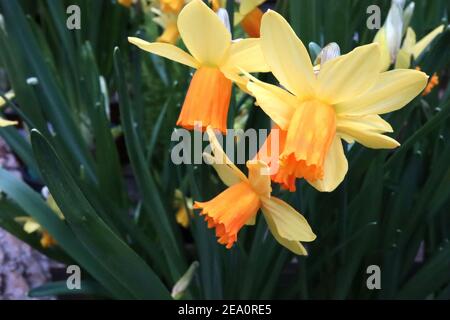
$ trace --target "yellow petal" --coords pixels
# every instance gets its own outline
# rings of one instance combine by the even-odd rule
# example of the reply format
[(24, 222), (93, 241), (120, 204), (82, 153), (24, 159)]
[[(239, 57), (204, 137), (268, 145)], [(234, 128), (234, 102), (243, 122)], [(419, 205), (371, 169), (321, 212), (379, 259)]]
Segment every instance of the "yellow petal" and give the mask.
[(266, 62), (260, 46), (260, 39), (250, 38), (246, 39), (235, 41), (231, 44), (228, 57), (223, 67), (224, 68), (237, 71), (242, 69), (250, 73), (255, 72), (269, 72), (270, 68)]
[[(282, 237), (278, 232), (274, 220), (271, 216), (270, 214), (265, 214), (264, 215), (267, 224), (270, 231), (274, 237), (280, 244), (288, 249), (294, 253), (298, 255), (308, 255), (306, 250), (302, 244), (298, 241), (292, 240), (288, 240)], [(262, 211), (264, 212), (265, 209), (263, 207)]]
[(242, 0), (239, 8), (239, 12), (241, 15), (245, 15), (251, 12), (252, 10), (260, 5), (266, 1), (267, 0), (244, 0), (243, 2)]
[(395, 69), (407, 69), (410, 67), (411, 59), (411, 54), (407, 51), (404, 49), (400, 49), (397, 55), (396, 61), (395, 64)]
[(386, 29), (383, 27), (379, 29), (373, 40), (374, 43), (378, 43), (380, 47), (380, 71), (385, 71), (390, 68), (389, 67), (391, 64), (391, 56), (387, 42), (386, 35)]
[(41, 225), (34, 220), (32, 219), (30, 219), (26, 221), (23, 227), (23, 229), (26, 233), (30, 234), (41, 229)]
[(277, 13), (269, 10), (262, 18), (261, 31), (261, 46), (267, 62), (275, 76), (282, 85), (297, 96), (304, 98), (314, 95), (316, 81), (311, 60), (305, 47), (301, 41), (283, 17)]
[(247, 161), (246, 167), (247, 166), (249, 172), (248, 176), (249, 182), (253, 190), (260, 195), (265, 197), (270, 198), (271, 193), (272, 189), (271, 186), (270, 169), (266, 163), (262, 161), (258, 160)]
[(287, 130), (296, 106), (298, 102), (297, 98), (286, 91), (274, 85), (268, 84), (258, 80), (255, 78), (247, 75), (252, 81), (248, 81), (247, 88), (256, 99), (257, 103), (270, 118), (283, 130)]
[(395, 69), (406, 69), (410, 67), (413, 48), (416, 42), (416, 36), (414, 30), (410, 27), (408, 27), (403, 43), (401, 50), (398, 52), (395, 65)]
[(0, 127), (4, 127), (8, 126), (15, 125), (19, 122), (15, 121), (12, 121), (1, 118), (0, 119)]
[(200, 0), (193, 0), (183, 8), (178, 18), (178, 27), (182, 40), (194, 58), (202, 64), (210, 66), (219, 66), (226, 54), (231, 44), (231, 34), (216, 14), (205, 4)]
[(346, 101), (367, 91), (375, 82), (379, 73), (380, 56), (380, 52), (378, 44), (371, 44), (358, 47), (349, 53), (329, 61), (322, 66), (318, 76), (319, 84), (319, 94), (322, 99), (332, 104)]
[(271, 197), (270, 199), (266, 198), (262, 198), (262, 210), (265, 216), (271, 218), (273, 222), (278, 235), (282, 238), (288, 240), (309, 242), (315, 240), (316, 236), (311, 229), (306, 219), (298, 212), (287, 203), (275, 197)]
[(415, 60), (416, 59), (420, 56), (420, 55), (428, 46), (439, 34), (443, 32), (444, 28), (444, 25), (440, 25), (428, 34), (418, 42), (416, 44), (413, 48), (412, 51)]
[(400, 145), (397, 141), (374, 130), (366, 123), (359, 121), (358, 118), (351, 119), (347, 118), (341, 118), (337, 117), (337, 133), (345, 135), (367, 147), (375, 149), (391, 149), (399, 146)]
[(334, 138), (327, 155), (325, 159), (324, 168), (324, 176), (322, 180), (308, 181), (313, 187), (322, 192), (330, 192), (336, 189), (336, 188), (343, 180), (348, 170), (348, 163), (343, 149), (342, 142), (340, 137), (336, 135)]
[(359, 115), (368, 114), (381, 114), (391, 112), (400, 109), (408, 103), (415, 97), (422, 92), (426, 85), (428, 77), (425, 73), (414, 70), (399, 69), (386, 72), (380, 74), (374, 86), (367, 92), (351, 100), (336, 105), (335, 109), (338, 114), (342, 113)]
[(386, 31), (384, 27), (383, 27), (378, 30), (378, 31), (373, 41), (374, 43), (378, 43), (380, 48), (380, 71), (384, 71), (388, 70), (390, 65), (391, 65), (391, 60), (389, 48), (387, 42), (386, 35)]
[[(5, 99), (11, 100), (15, 98), (15, 94), (13, 90), (11, 90), (7, 92), (3, 95), (7, 98)], [(0, 108), (4, 106), (6, 104), (6, 100), (2, 97), (0, 95)]]
[(169, 59), (180, 63), (184, 64), (193, 68), (199, 68), (199, 63), (193, 57), (184, 51), (174, 45), (165, 43), (151, 43), (141, 39), (134, 37), (129, 37), (128, 40), (131, 43), (137, 46), (141, 49), (152, 53)]
[(207, 131), (213, 156), (204, 152), (203, 156), (213, 166), (220, 178), (226, 186), (231, 186), (237, 183), (248, 180), (246, 176), (238, 169), (228, 157), (225, 153), (216, 137), (214, 130), (208, 126)]
[(415, 46), (416, 42), (416, 35), (414, 31), (411, 27), (408, 27), (405, 37), (403, 41), (402, 48), (403, 49), (409, 53), (412, 54), (413, 47)]

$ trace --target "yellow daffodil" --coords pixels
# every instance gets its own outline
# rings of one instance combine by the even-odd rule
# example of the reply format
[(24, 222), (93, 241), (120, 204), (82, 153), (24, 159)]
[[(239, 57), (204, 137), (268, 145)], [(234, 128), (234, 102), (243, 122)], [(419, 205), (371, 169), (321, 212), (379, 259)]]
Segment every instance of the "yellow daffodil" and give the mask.
[(205, 216), (209, 228), (215, 228), (215, 232), (219, 242), (230, 249), (237, 240), (237, 235), (240, 229), (246, 224), (254, 224), (257, 213), (261, 210), (272, 234), (279, 243), (295, 253), (301, 255), (307, 255), (306, 250), (300, 242), (310, 242), (316, 238), (305, 218), (287, 203), (271, 195), (271, 185), (268, 165), (261, 161), (247, 161), (247, 167), (249, 172), (247, 177), (232, 163), (223, 150), (210, 126), (207, 130), (213, 155), (204, 154), (205, 159), (213, 166), (220, 178), (228, 188), (210, 201), (204, 202), (194, 202), (194, 209), (201, 209), (201, 215)]
[(424, 73), (414, 70), (397, 70), (380, 73), (380, 53), (378, 44), (372, 44), (359, 47), (349, 53), (322, 63), (319, 71), (315, 73), (306, 48), (283, 17), (272, 10), (263, 15), (261, 30), (261, 48), (273, 74), (284, 88), (262, 82), (248, 75), (253, 80), (247, 84), (248, 89), (256, 98), (258, 104), (285, 133), (285, 141), (280, 156), (280, 175), (284, 177), (285, 185), (293, 189), (294, 178), (304, 178), (320, 191), (333, 191), (340, 183), (346, 174), (348, 167), (341, 140), (352, 142), (356, 141), (370, 148), (396, 148), (399, 142), (381, 133), (392, 132), (391, 125), (378, 116), (401, 108), (421, 92), (427, 83), (427, 77)]
[[(16, 216), (15, 221), (19, 223), (23, 223), (23, 229), (26, 233), (30, 234), (36, 232), (40, 234), (41, 238), (40, 243), (43, 248), (49, 248), (57, 244), (56, 240), (35, 220), (31, 217), (27, 216), (17, 217)], [(59, 219), (64, 220), (64, 216), (49, 191), (47, 187), (42, 188), (42, 195), (46, 200), (47, 204), (58, 217)]]
[(260, 35), (260, 29), (261, 21), (263, 13), (259, 6), (267, 0), (240, 0), (239, 11), (235, 13), (234, 21), (236, 25), (240, 23), (245, 32), (251, 37), (258, 38)]
[(418, 42), (416, 42), (416, 35), (413, 29), (409, 25), (414, 8), (414, 2), (411, 2), (405, 10), (403, 10), (404, 1), (393, 0), (385, 22), (382, 28), (380, 28), (373, 41), (380, 45), (381, 55), (381, 59), (380, 70), (384, 71), (388, 70), (391, 64), (395, 64), (395, 69), (404, 68), (409, 68), (412, 57), (415, 61), (429, 45), (444, 29), (444, 25), (440, 25), (424, 37)]
[(144, 50), (156, 54), (197, 69), (191, 81), (177, 124), (188, 129), (192, 129), (201, 121), (200, 129), (204, 130), (209, 125), (226, 133), (227, 116), (231, 94), (232, 80), (242, 85), (244, 81), (239, 75), (239, 67), (249, 72), (258, 72), (269, 71), (261, 51), (258, 39), (248, 39), (232, 42), (230, 32), (216, 14), (200, 0), (193, 0), (183, 8), (178, 18), (177, 24), (182, 39), (191, 55), (173, 45), (164, 43), (150, 43), (138, 38), (129, 37), (129, 42)]
[(177, 210), (176, 217), (176, 222), (182, 226), (182, 227), (187, 228), (189, 225), (190, 219), (193, 214), (193, 202), (192, 198), (189, 198), (185, 197), (181, 190), (177, 189), (176, 188), (175, 193), (174, 205)]
[(40, 236), (40, 243), (43, 248), (49, 248), (57, 244), (55, 239), (44, 229), (42, 228), (40, 224), (36, 222), (33, 218), (26, 216), (22, 217), (16, 217), (14, 220), (18, 223), (24, 224), (23, 225), (23, 230), (27, 233), (29, 234), (37, 232)]

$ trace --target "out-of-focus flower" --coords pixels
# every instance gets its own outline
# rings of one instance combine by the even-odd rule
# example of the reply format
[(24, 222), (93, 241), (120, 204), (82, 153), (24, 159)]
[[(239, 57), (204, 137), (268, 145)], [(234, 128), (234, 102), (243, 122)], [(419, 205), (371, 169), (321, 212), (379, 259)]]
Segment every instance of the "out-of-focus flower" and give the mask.
[(259, 6), (267, 0), (240, 0), (239, 11), (235, 13), (234, 21), (236, 25), (240, 23), (245, 32), (251, 37), (258, 38), (260, 35), (261, 18), (262, 20), (263, 13)]
[(220, 178), (228, 188), (210, 201), (204, 202), (194, 202), (194, 209), (201, 209), (201, 215), (205, 216), (209, 228), (214, 228), (219, 243), (231, 248), (236, 241), (239, 230), (246, 224), (254, 224), (257, 213), (261, 209), (271, 232), (278, 242), (293, 252), (300, 255), (308, 254), (300, 241), (305, 242), (313, 241), (316, 237), (305, 218), (287, 203), (271, 195), (271, 185), (268, 165), (261, 161), (247, 161), (247, 167), (249, 172), (247, 177), (232, 163), (223, 150), (210, 126), (207, 130), (213, 155), (203, 154), (207, 161), (212, 164)]
[[(1, 118), (0, 119), (0, 127), (15, 125), (17, 124), (17, 121), (12, 121)], [(6, 92), (4, 96), (9, 100), (13, 99), (15, 96), (14, 92), (11, 89), (11, 91)], [(2, 97), (0, 95), (0, 108), (1, 108), (6, 104), (6, 100)]]
[(137, 2), (137, 0), (118, 0), (118, 3), (123, 6), (128, 8), (132, 6), (131, 5)]
[(177, 210), (176, 217), (176, 222), (185, 228), (189, 227), (190, 217), (194, 215), (193, 214), (193, 202), (192, 198), (189, 198), (185, 197), (181, 190), (177, 189), (176, 188), (175, 193), (174, 205)]
[[(27, 216), (23, 217), (16, 217), (15, 221), (19, 223), (23, 223), (23, 229), (26, 233), (30, 234), (36, 232), (38, 232), (41, 236), (40, 243), (43, 248), (49, 248), (57, 244), (56, 240), (35, 220), (32, 217)], [(41, 192), (43, 197), (46, 199), (47, 204), (58, 217), (59, 219), (63, 220), (65, 219), (63, 214), (56, 203), (54, 199), (50, 193), (47, 187), (44, 187)]]
[[(150, 2), (150, 10), (155, 16), (152, 20), (164, 29), (163, 33), (157, 38), (157, 42), (161, 42), (175, 44), (179, 37), (179, 33), (177, 23), (178, 16), (187, 1), (188, 0), (154, 0)], [(144, 10), (147, 11), (148, 9)]]
[(380, 52), (378, 44), (372, 44), (359, 47), (348, 53), (320, 64), (320, 71), (315, 73), (307, 51), (303, 44), (283, 17), (273, 11), (269, 11), (263, 17), (261, 29), (261, 48), (273, 74), (284, 88), (262, 82), (248, 74), (251, 80), (246, 87), (256, 98), (258, 104), (286, 134), (284, 144), (279, 158), (281, 174), (285, 178), (283, 184), (291, 190), (295, 188), (293, 181), (297, 178), (304, 178), (319, 191), (332, 191), (339, 185), (348, 170), (348, 166), (341, 139), (351, 142), (356, 141), (368, 147), (377, 149), (381, 148), (388, 149), (397, 147), (400, 143), (382, 133), (393, 131), (391, 126), (378, 115), (400, 109), (421, 92), (427, 83), (427, 77), (424, 73), (414, 70), (397, 70), (380, 73)]
[(144, 50), (170, 59), (196, 69), (190, 84), (177, 124), (187, 129), (192, 129), (201, 123), (198, 128), (203, 130), (209, 125), (225, 133), (226, 131), (227, 116), (231, 94), (232, 81), (245, 86), (245, 80), (239, 76), (240, 68), (250, 72), (261, 72), (269, 70), (260, 48), (259, 39), (245, 39), (232, 42), (230, 33), (216, 14), (200, 0), (193, 0), (183, 8), (178, 18), (177, 24), (183, 41), (191, 55), (173, 45), (164, 43), (150, 43), (138, 38), (130, 37), (129, 42)]
[(373, 42), (379, 43), (381, 52), (381, 61), (380, 70), (384, 71), (388, 70), (391, 64), (395, 64), (395, 68), (410, 68), (411, 57), (416, 60), (420, 55), (428, 46), (432, 41), (437, 36), (444, 30), (444, 25), (440, 25), (418, 42), (416, 44), (416, 36), (414, 30), (409, 25), (414, 9), (415, 4), (412, 2), (403, 10), (405, 1), (393, 0), (385, 22), (383, 26), (377, 33)]

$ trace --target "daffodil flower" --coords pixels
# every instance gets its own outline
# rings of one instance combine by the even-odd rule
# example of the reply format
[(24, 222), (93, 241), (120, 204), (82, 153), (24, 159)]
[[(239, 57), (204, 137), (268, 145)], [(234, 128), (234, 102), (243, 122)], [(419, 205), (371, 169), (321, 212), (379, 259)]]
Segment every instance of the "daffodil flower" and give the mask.
[(300, 255), (307, 255), (306, 250), (300, 242), (310, 242), (316, 238), (305, 218), (287, 203), (271, 195), (271, 185), (270, 176), (265, 174), (269, 172), (268, 165), (261, 161), (247, 161), (247, 167), (249, 172), (247, 177), (232, 163), (223, 150), (210, 126), (207, 131), (213, 156), (205, 152), (204, 156), (207, 161), (212, 164), (220, 178), (228, 187), (227, 189), (211, 200), (206, 202), (194, 202), (194, 209), (201, 209), (201, 215), (205, 216), (209, 228), (214, 228), (219, 243), (231, 248), (236, 241), (239, 230), (246, 224), (254, 224), (257, 213), (261, 209), (270, 231), (278, 242), (293, 252)]
[(156, 54), (197, 69), (191, 81), (177, 124), (187, 129), (192, 129), (200, 122), (202, 131), (209, 125), (226, 133), (227, 117), (231, 94), (232, 80), (243, 86), (245, 82), (239, 75), (241, 68), (249, 72), (258, 72), (269, 71), (262, 54), (258, 39), (248, 39), (232, 42), (230, 32), (215, 13), (200, 0), (194, 0), (183, 8), (178, 18), (178, 28), (182, 39), (191, 55), (173, 45), (162, 43), (150, 43), (138, 38), (129, 37), (129, 42), (144, 50)]
[(382, 28), (380, 28), (375, 37), (373, 42), (379, 43), (381, 52), (381, 59), (380, 70), (384, 71), (388, 70), (391, 64), (394, 64), (396, 69), (409, 68), (412, 57), (415, 61), (429, 45), (444, 29), (444, 25), (440, 25), (416, 43), (416, 35), (413, 29), (409, 25), (414, 9), (414, 2), (412, 2), (403, 10), (404, 1), (393, 0), (385, 22)]
[(378, 115), (400, 109), (421, 92), (427, 83), (427, 77), (424, 73), (414, 70), (397, 70), (380, 73), (380, 53), (378, 44), (371, 44), (359, 47), (349, 53), (327, 61), (321, 64), (319, 73), (315, 73), (306, 49), (284, 18), (274, 11), (269, 11), (263, 17), (261, 29), (261, 48), (273, 74), (284, 88), (262, 82), (249, 75), (252, 81), (248, 83), (247, 88), (256, 98), (258, 104), (286, 134), (283, 148), (279, 158), (281, 174), (286, 178), (286, 185), (293, 187), (293, 178), (304, 178), (320, 191), (333, 191), (340, 183), (346, 174), (348, 167), (341, 140), (360, 143), (367, 147), (391, 149), (400, 146), (398, 142), (382, 133), (393, 131), (391, 126)]
[(234, 21), (236, 25), (240, 23), (245, 32), (251, 37), (259, 38), (260, 34), (260, 29), (261, 21), (263, 13), (259, 6), (267, 0), (242, 0), (238, 2), (240, 2), (239, 11), (235, 13)]

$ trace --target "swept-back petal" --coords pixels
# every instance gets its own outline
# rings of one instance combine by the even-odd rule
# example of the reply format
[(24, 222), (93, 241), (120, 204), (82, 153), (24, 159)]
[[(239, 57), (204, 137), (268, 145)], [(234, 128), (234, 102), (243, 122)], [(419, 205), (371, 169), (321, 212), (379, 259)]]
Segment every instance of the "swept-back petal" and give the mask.
[(266, 163), (262, 161), (258, 160), (249, 160), (246, 165), (249, 171), (248, 175), (248, 179), (250, 184), (255, 192), (262, 196), (269, 198), (272, 190), (271, 186), (270, 169)]
[(183, 41), (190, 52), (200, 63), (211, 66), (219, 66), (226, 54), (231, 44), (231, 35), (225, 26), (215, 13), (205, 4), (199, 0), (193, 0), (183, 8), (178, 18), (178, 28)]
[(270, 118), (283, 130), (287, 130), (292, 116), (298, 103), (298, 99), (287, 91), (277, 86), (265, 83), (247, 74), (247, 76), (253, 81), (249, 81), (246, 88), (255, 96), (257, 103)]
[(424, 37), (418, 42), (415, 45), (412, 50), (412, 53), (414, 57), (414, 59), (417, 59), (420, 55), (428, 46), (439, 34), (443, 32), (444, 28), (444, 25), (440, 25)]
[(333, 140), (324, 163), (324, 174), (323, 179), (319, 180), (319, 179), (312, 181), (308, 180), (309, 183), (318, 190), (322, 192), (330, 192), (334, 190), (343, 180), (348, 170), (348, 163), (343, 150), (342, 142), (340, 137), (336, 135)]
[(209, 163), (211, 163), (222, 181), (228, 186), (231, 186), (237, 183), (244, 181), (248, 181), (246, 176), (238, 169), (228, 157), (225, 153), (216, 137), (214, 130), (208, 126), (207, 131), (213, 156), (209, 154), (205, 153), (203, 155)]
[(273, 218), (270, 214), (265, 213), (265, 208), (261, 208), (263, 213), (269, 229), (272, 234), (274, 237), (280, 244), (288, 249), (294, 253), (298, 255), (308, 255), (306, 250), (302, 244), (298, 241), (292, 240), (288, 240), (282, 237), (279, 233)]
[(234, 41), (231, 45), (228, 55), (228, 57), (222, 68), (226, 68), (228, 70), (233, 70), (237, 72), (242, 69), (248, 72), (269, 72), (270, 68), (266, 62), (260, 46), (260, 39), (252, 38), (248, 38), (250, 39), (245, 39)]
[(270, 199), (266, 198), (262, 198), (262, 209), (265, 216), (269, 216), (273, 221), (276, 230), (279, 236), (287, 240), (300, 241), (309, 242), (315, 240), (316, 236), (311, 229), (306, 219), (298, 212), (287, 203), (275, 197), (271, 197)]
[(281, 84), (297, 96), (304, 98), (314, 95), (315, 90), (316, 80), (313, 71), (313, 67), (307, 51), (304, 45), (283, 17), (277, 13), (269, 10), (263, 17), (261, 28), (261, 44), (264, 55), (268, 64), (271, 68), (272, 72)]
[(381, 134), (377, 131), (373, 129), (365, 123), (360, 122), (357, 117), (353, 119), (347, 118), (343, 118), (337, 117), (337, 134), (342, 134), (358, 142), (367, 147), (375, 149), (391, 149), (399, 146), (400, 144), (395, 140), (387, 136)]
[(149, 52), (169, 59), (186, 65), (195, 68), (199, 68), (199, 62), (190, 55), (184, 51), (174, 45), (166, 43), (161, 43), (157, 42), (151, 43), (136, 37), (128, 37), (128, 41), (141, 49)]
[(379, 73), (380, 67), (380, 50), (378, 44), (375, 43), (358, 47), (349, 53), (329, 61), (322, 66), (318, 75), (319, 85), (319, 94), (320, 98), (331, 104), (334, 104), (346, 101), (367, 91), (375, 82)]
[(424, 73), (416, 70), (402, 70), (394, 70), (386, 72), (380, 74), (374, 86), (367, 92), (353, 99), (338, 104), (334, 107), (337, 113), (361, 115), (366, 114), (381, 114), (397, 110), (401, 108), (411, 101), (415, 97), (424, 89), (427, 83), (428, 76)]

